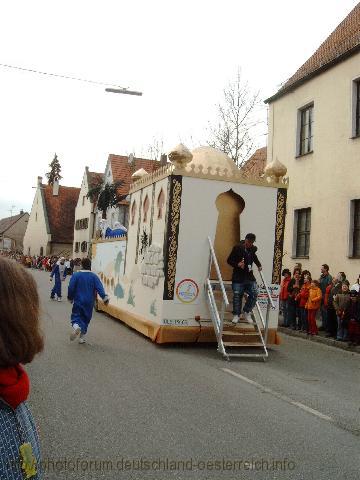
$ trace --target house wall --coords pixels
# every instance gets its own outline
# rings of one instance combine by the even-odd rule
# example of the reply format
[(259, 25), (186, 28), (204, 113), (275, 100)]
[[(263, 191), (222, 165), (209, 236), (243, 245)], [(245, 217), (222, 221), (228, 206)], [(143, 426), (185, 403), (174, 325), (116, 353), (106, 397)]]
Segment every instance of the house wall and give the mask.
[(49, 241), (51, 241), (51, 235), (47, 231), (43, 199), (41, 188), (38, 187), (36, 191), (25, 234), (23, 242), (24, 247), (23, 250), (24, 254), (39, 255), (42, 247), (44, 255), (49, 254), (50, 250)]
[(29, 219), (29, 214), (25, 213), (16, 223), (6, 230), (5, 237), (12, 239), (12, 248), (23, 251), (23, 242)]
[[(360, 259), (349, 258), (350, 228), (350, 204), (351, 200), (360, 198), (359, 184), (358, 180), (360, 173), (360, 138), (352, 138), (353, 130), (353, 80), (360, 78), (360, 54), (356, 54), (334, 67), (316, 77), (270, 104), (269, 113), (269, 131), (268, 162), (276, 158), (287, 166), (289, 179), (283, 265), (290, 268), (297, 262), (301, 262), (303, 267), (309, 269), (315, 279), (320, 275), (320, 268), (323, 263), (329, 264), (331, 273), (345, 271), (350, 282), (354, 282), (360, 272)], [(314, 102), (314, 133), (313, 152), (296, 159), (297, 118), (298, 109)], [(293, 258), (294, 244), (294, 210), (311, 207), (311, 229), (309, 258)]]
[[(74, 238), (73, 246), (72, 251), (73, 258), (83, 258), (88, 256), (89, 252), (91, 239), (92, 237), (94, 221), (93, 207), (93, 203), (86, 196), (89, 190), (86, 171), (85, 171), (82, 182), (77, 205), (75, 211)], [(76, 220), (87, 219), (88, 219), (88, 229), (76, 229)], [(85, 252), (81, 252), (81, 246), (82, 242), (87, 242), (87, 247)], [(76, 253), (76, 243), (80, 244), (79, 245), (79, 249)]]

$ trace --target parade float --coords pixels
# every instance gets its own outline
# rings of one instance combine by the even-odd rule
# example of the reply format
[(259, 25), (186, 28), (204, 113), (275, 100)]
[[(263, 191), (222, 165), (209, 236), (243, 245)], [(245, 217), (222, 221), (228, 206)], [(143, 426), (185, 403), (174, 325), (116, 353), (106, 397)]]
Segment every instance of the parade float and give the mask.
[[(208, 280), (216, 282), (215, 264), (209, 267), (210, 251), (213, 247), (224, 284), (231, 290), (231, 269), (226, 260), (233, 246), (249, 232), (254, 232), (257, 238), (258, 256), (262, 264), (264, 277), (272, 294), (274, 303), (268, 316), (267, 344), (277, 343), (278, 297), (280, 281), (287, 187), (286, 172), (276, 164), (268, 166), (264, 176), (250, 177), (244, 175), (227, 155), (210, 147), (200, 147), (190, 152), (184, 145), (180, 145), (169, 154), (170, 163), (151, 174), (141, 171), (135, 172), (130, 190), (129, 225), (125, 236), (106, 238), (97, 238), (92, 245), (92, 270), (99, 275), (110, 298), (109, 304), (105, 305), (98, 299), (98, 309), (120, 320), (158, 343), (181, 342), (204, 342), (217, 341), (205, 288)], [(260, 308), (269, 309), (264, 293), (260, 289), (259, 302)]]

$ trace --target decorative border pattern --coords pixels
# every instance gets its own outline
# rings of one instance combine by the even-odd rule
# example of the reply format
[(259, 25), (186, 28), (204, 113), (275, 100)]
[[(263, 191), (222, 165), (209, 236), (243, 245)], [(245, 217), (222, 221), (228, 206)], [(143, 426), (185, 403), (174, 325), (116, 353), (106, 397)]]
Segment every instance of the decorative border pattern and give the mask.
[(140, 228), (141, 223), (142, 207), (143, 190), (141, 190), (140, 194), (139, 209), (139, 213), (137, 229), (137, 236), (136, 247), (135, 264), (139, 263), (138, 262), (139, 246)]
[(287, 190), (286, 188), (279, 188), (277, 192), (276, 224), (275, 229), (275, 238), (273, 260), (272, 283), (275, 284), (281, 284), (281, 275), (283, 252), (284, 233), (285, 227), (286, 208)]
[(149, 241), (149, 245), (153, 244), (152, 243), (152, 235), (154, 218), (155, 204), (155, 194), (156, 186), (155, 182), (152, 186), (152, 196), (151, 211), (150, 224)]
[(182, 189), (182, 176), (170, 176), (170, 191), (168, 197), (167, 219), (165, 243), (164, 266), (165, 278), (163, 300), (173, 300), (174, 294), (175, 281), (177, 257), (180, 216)]

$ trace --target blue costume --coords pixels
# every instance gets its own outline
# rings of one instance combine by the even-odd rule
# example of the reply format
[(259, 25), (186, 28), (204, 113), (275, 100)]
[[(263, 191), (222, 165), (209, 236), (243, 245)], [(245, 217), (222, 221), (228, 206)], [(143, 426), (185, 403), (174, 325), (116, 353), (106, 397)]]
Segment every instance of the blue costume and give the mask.
[(71, 317), (71, 325), (77, 324), (81, 329), (81, 334), (85, 335), (87, 331), (89, 323), (92, 317), (92, 313), (97, 292), (104, 301), (106, 294), (103, 286), (97, 275), (89, 270), (81, 270), (81, 271), (74, 273), (69, 283), (68, 290), (68, 300), (73, 301), (73, 305)]
[(66, 275), (66, 269), (65, 264), (60, 264), (62, 263), (57, 262), (52, 271), (49, 278), (53, 278), (55, 275), (55, 283), (53, 288), (52, 289), (51, 294), (51, 298), (54, 298), (55, 294), (56, 294), (58, 298), (61, 298), (61, 285), (62, 279), (65, 279)]

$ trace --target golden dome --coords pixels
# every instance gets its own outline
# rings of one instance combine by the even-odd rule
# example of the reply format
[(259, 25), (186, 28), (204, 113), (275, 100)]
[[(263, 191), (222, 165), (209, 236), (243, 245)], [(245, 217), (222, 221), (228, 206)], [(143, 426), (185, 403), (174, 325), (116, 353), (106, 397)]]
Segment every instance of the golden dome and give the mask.
[(238, 170), (233, 160), (227, 155), (223, 152), (212, 147), (206, 146), (202, 146), (197, 148), (192, 151), (193, 158), (191, 162), (186, 167), (190, 167), (193, 165), (198, 168), (201, 164), (203, 167), (203, 172), (207, 173), (208, 167), (211, 167), (211, 173), (215, 174), (217, 168), (219, 168), (221, 175), (226, 168), (229, 173), (235, 170)]

